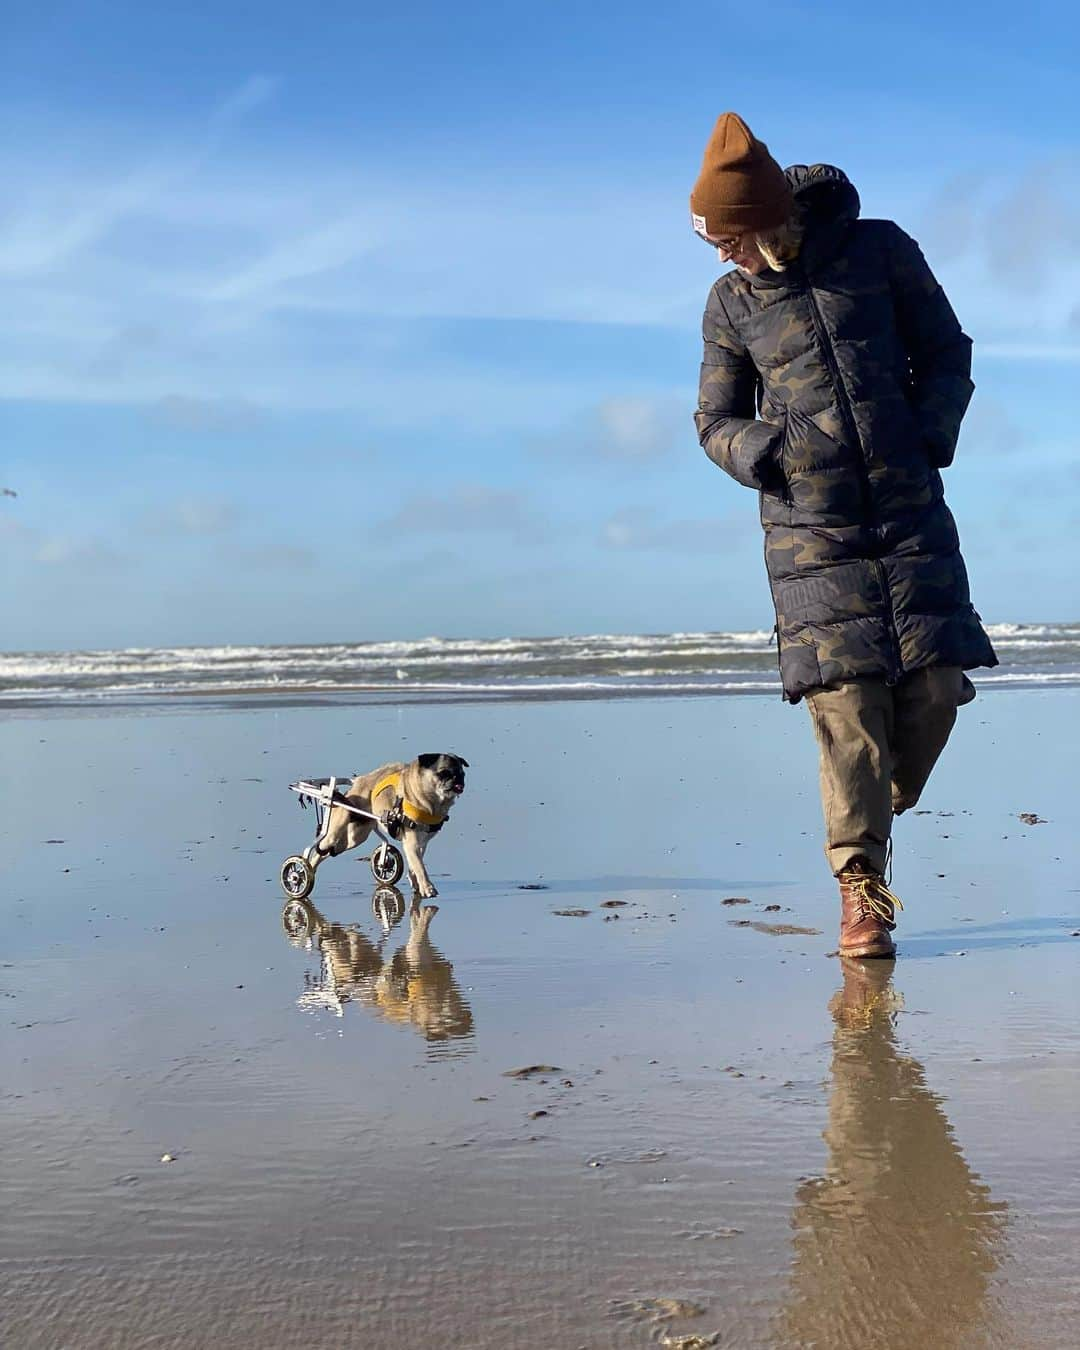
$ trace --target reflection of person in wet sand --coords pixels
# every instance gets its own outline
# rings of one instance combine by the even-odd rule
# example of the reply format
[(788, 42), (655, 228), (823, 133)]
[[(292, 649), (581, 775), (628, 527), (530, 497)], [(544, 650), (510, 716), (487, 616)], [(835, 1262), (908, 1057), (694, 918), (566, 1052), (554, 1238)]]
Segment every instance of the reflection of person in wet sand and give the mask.
[[(445, 1041), (472, 1035), (473, 1016), (454, 978), (452, 965), (431, 943), (428, 930), (439, 908), (414, 901), (409, 912), (409, 938), (387, 958), (383, 948), (386, 935), (376, 944), (356, 927), (329, 922), (309, 901), (293, 901), (287, 903), (282, 920), (292, 941), (314, 943), (322, 957), (322, 970), (297, 1001), (301, 1007), (324, 1006), (342, 1016), (345, 1002), (357, 1002), (390, 1021), (412, 1025), (429, 1041)], [(402, 914), (405, 906), (400, 892), (394, 892)], [(388, 886), (379, 889), (384, 904)]]
[(995, 1314), (988, 1284), (1002, 1257), (1004, 1211), (966, 1164), (939, 1099), (927, 1088), (921, 1065), (897, 1050), (894, 1021), (900, 1000), (891, 987), (891, 969), (854, 961), (844, 972), (844, 985), (829, 1005), (835, 1020), (825, 1176), (801, 1184), (794, 1212), (794, 1259), (789, 1297), (780, 1318), (779, 1340), (784, 1346), (843, 1348), (872, 1346), (879, 1350), (943, 1350), (998, 1342), (990, 1331)]

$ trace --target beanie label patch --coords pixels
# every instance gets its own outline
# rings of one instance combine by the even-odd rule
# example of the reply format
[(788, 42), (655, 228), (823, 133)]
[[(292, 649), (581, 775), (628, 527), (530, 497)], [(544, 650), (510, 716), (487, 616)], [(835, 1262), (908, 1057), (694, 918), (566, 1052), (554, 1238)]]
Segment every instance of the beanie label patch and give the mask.
[(692, 223), (693, 229), (698, 232), (707, 233), (706, 218), (691, 211)]

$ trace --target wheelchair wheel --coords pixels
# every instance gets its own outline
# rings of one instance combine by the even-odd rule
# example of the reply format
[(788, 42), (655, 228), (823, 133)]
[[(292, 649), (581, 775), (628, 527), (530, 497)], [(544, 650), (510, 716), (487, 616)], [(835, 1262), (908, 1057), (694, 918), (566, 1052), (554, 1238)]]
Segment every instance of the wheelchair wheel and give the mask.
[(314, 886), (315, 872), (306, 859), (298, 855), (293, 855), (286, 859), (281, 868), (280, 881), (285, 894), (292, 899), (302, 899), (309, 895)]
[(393, 885), (380, 885), (375, 889), (372, 899), (373, 913), (387, 933), (404, 917), (405, 909), (404, 897)]
[(383, 843), (372, 853), (370, 861), (371, 871), (376, 881), (385, 885), (393, 885), (403, 876), (404, 866), (404, 861), (400, 852), (388, 844)]
[(315, 922), (315, 916), (312, 907), (304, 901), (291, 899), (286, 902), (281, 915), (282, 928), (287, 938), (294, 943), (302, 943), (311, 935)]

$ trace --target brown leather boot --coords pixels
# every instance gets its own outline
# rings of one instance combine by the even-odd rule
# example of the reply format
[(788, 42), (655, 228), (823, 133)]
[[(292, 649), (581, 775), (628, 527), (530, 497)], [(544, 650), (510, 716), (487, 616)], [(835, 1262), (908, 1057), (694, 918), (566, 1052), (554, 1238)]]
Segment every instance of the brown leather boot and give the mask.
[(828, 1005), (837, 1027), (842, 1031), (867, 1032), (873, 1029), (887, 1032), (889, 1020), (896, 1011), (903, 1007), (903, 997), (892, 988), (893, 967), (885, 962), (852, 960), (843, 964), (843, 987), (833, 997)]
[(838, 874), (841, 902), (841, 919), (839, 955), (850, 958), (890, 958), (895, 956), (895, 945), (890, 935), (895, 926), (893, 919), (895, 908), (903, 909), (902, 903), (889, 889), (882, 875), (865, 859), (856, 858)]

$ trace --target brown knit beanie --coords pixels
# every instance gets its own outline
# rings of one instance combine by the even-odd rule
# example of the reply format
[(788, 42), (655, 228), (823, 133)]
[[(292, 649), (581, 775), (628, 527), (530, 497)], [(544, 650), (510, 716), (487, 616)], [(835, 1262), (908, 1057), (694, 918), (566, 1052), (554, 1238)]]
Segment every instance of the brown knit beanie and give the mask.
[(702, 170), (690, 196), (692, 223), (697, 232), (717, 237), (725, 237), (773, 229), (783, 224), (792, 211), (793, 197), (781, 168), (771, 156), (765, 143), (756, 139), (744, 121), (735, 113), (728, 112), (719, 116), (706, 148)]

